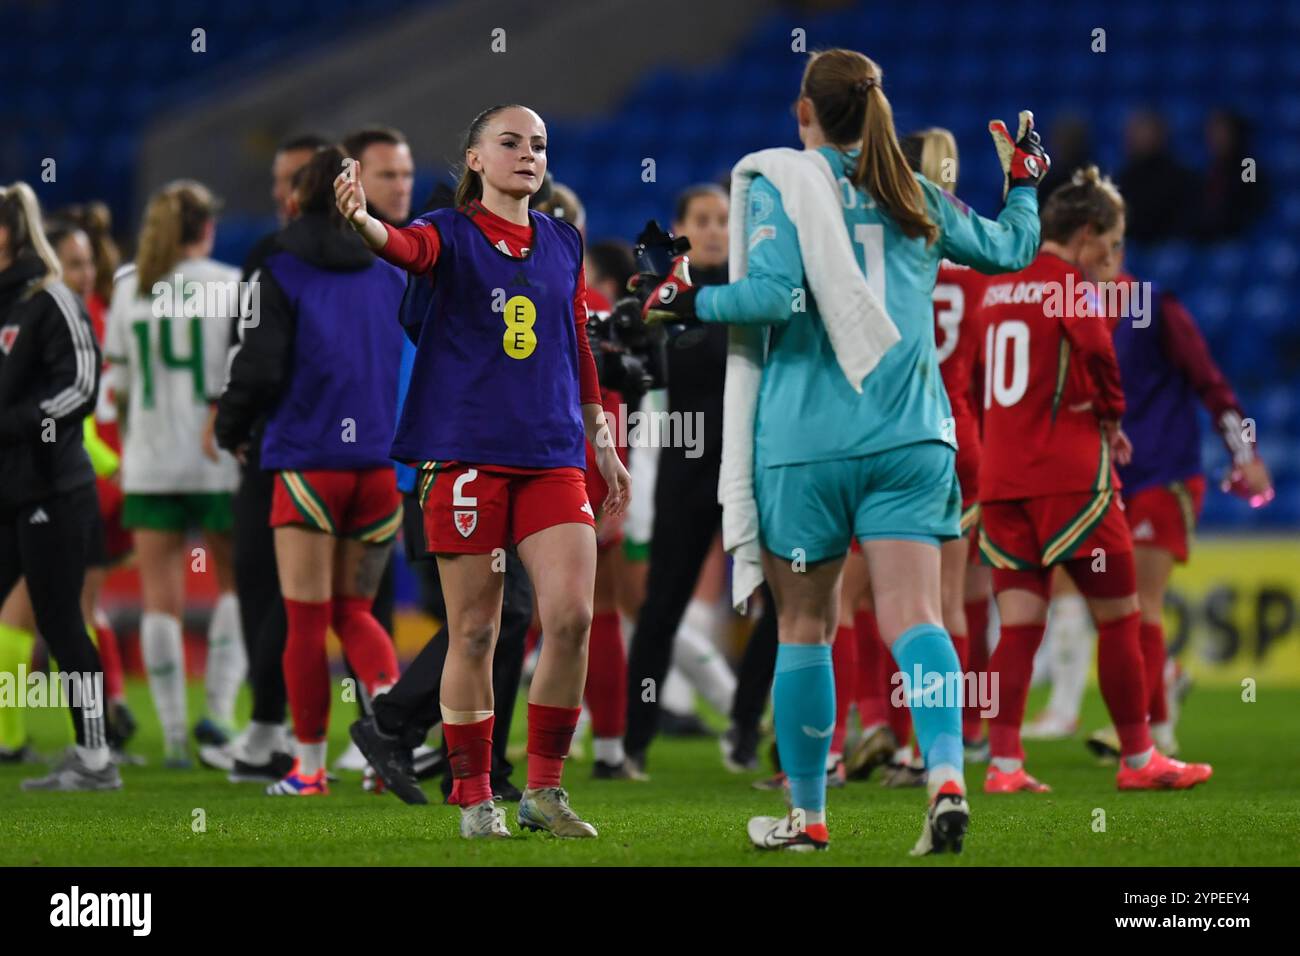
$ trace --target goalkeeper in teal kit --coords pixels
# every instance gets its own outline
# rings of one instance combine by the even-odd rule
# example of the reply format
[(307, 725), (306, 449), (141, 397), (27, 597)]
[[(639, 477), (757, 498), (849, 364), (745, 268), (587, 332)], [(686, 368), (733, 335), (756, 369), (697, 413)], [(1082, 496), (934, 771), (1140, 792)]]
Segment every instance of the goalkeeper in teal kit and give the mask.
[[(898, 145), (877, 64), (858, 52), (831, 50), (810, 57), (796, 111), (805, 151), (767, 150), (742, 160), (733, 173), (733, 208), (747, 209), (742, 233), (733, 233), (733, 261), (748, 259), (748, 274), (729, 285), (693, 289), (683, 266), (666, 279), (642, 282), (647, 319), (717, 322), (767, 329), (751, 416), (733, 415), (733, 395), (746, 387), (729, 358), (722, 491), (724, 512), (745, 510), (728, 500), (728, 455), (752, 420), (752, 467), (747, 446), (736, 456), (751, 473), (762, 572), (776, 596), (780, 639), (773, 693), (778, 749), (791, 787), (788, 817), (755, 817), (748, 825), (749, 838), (762, 849), (817, 850), (830, 845), (825, 810), (825, 767), (836, 708), (830, 645), (836, 630), (839, 576), (852, 537), (860, 540), (867, 558), (881, 633), (898, 663), (927, 771), (929, 798), (924, 829), (913, 854), (960, 850), (967, 825), (959, 699), (926, 688), (962, 686), (958, 656), (940, 622), (940, 543), (960, 534), (961, 491), (956, 477), (953, 420), (936, 359), (931, 295), (939, 262), (944, 257), (990, 274), (1020, 269), (1035, 257), (1039, 239), (1036, 186), (1049, 164), (1025, 112), (1015, 141), (1000, 122), (989, 124), (1007, 177), (1007, 202), (996, 222), (982, 219), (940, 188), (910, 171)], [(856, 284), (874, 309), (844, 308), (847, 288)], [(840, 276), (833, 275), (845, 230), (853, 252)], [(739, 539), (727, 542), (742, 578)]]

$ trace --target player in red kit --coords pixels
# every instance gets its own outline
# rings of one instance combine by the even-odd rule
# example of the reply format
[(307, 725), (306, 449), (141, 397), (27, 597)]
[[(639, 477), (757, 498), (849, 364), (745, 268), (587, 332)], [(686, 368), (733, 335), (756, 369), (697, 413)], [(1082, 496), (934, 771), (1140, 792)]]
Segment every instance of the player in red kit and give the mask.
[[(961, 537), (943, 544), (941, 578), (944, 623), (952, 638), (964, 672), (983, 673), (988, 667), (987, 629), (991, 576), (988, 568), (975, 560), (979, 549), (971, 547), (979, 521), (979, 472), (981, 456), (980, 420), (973, 398), (972, 377), (984, 341), (979, 307), (989, 278), (971, 268), (945, 259), (940, 263), (934, 291), (936, 351), (953, 415), (953, 427), (957, 445), (956, 468), (962, 491)], [(955, 193), (958, 174), (958, 155), (955, 139), (947, 129), (933, 128), (909, 135), (901, 144), (912, 167), (948, 191)], [(978, 747), (983, 734), (980, 708), (967, 699), (963, 708), (963, 736), (969, 748)]]
[(454, 778), (452, 800), (461, 806), (461, 835), (468, 838), (509, 838), (503, 811), (494, 806), (489, 776), (493, 727), (492, 663), (503, 593), (503, 576), (494, 566), (514, 544), (534, 586), (544, 635), (541, 657), (530, 686), (528, 710), (528, 784), (519, 806), (519, 826), (564, 837), (595, 837), (596, 829), (573, 812), (560, 779), (578, 719), (585, 682), (596, 563), (595, 512), (585, 493), (585, 442), (590, 440), (609, 493), (603, 508), (612, 519), (623, 513), (631, 483), (609, 436), (586, 330), (587, 313), (581, 237), (571, 225), (528, 208), (546, 173), (546, 128), (538, 114), (523, 106), (497, 106), (479, 113), (467, 130), (456, 208), (432, 211), (399, 230), (370, 218), (354, 168), (336, 179), (336, 199), (343, 214), (379, 255), (431, 285), (430, 307), (407, 332), (417, 351), (391, 452), (393, 458), (418, 465), (428, 551), (436, 554), (448, 612), (449, 646), (441, 687), (443, 727)]
[(1050, 196), (1042, 210), (1042, 246), (1036, 260), (1024, 270), (990, 280), (983, 299), (985, 327), (984, 453), (980, 471), (980, 552), (991, 566), (1001, 622), (1001, 637), (989, 665), (999, 684), (998, 713), (990, 721), (991, 760), (985, 783), (986, 793), (1044, 792), (1050, 789), (1026, 773), (1020, 731), (1034, 656), (1044, 632), (1052, 567), (1062, 565), (1086, 598), (1099, 632), (1098, 668), (1100, 688), (1120, 740), (1122, 757), (1117, 782), (1119, 789), (1186, 789), (1209, 778), (1212, 769), (1206, 764), (1186, 764), (1159, 753), (1153, 745), (1148, 720), (1132, 540), (1120, 505), (1114, 464), (1127, 464), (1133, 449), (1119, 425), (1125, 407), (1118, 366), (1107, 321), (1087, 278), (1106, 272), (1122, 246), (1125, 223), (1123, 200), (1113, 186), (1089, 166)]
[[(624, 759), (623, 738), (626, 729), (627, 657), (618, 610), (618, 584), (622, 571), (622, 517), (609, 517), (599, 506), (608, 498), (608, 488), (598, 468), (595, 448), (588, 442), (586, 448), (586, 485), (588, 500), (596, 507), (597, 555), (592, 622), (588, 644), (588, 666), (584, 698), (591, 720), (594, 753), (593, 776), (597, 779), (633, 779), (643, 776)], [(554, 182), (549, 197), (533, 207), (573, 225), (585, 239), (585, 210), (579, 197), (566, 185)], [(615, 435), (619, 434), (621, 409), (626, 405), (623, 394), (602, 384), (599, 390), (607, 424)], [(586, 304), (590, 317), (606, 321), (612, 310), (612, 303), (595, 288), (586, 288)], [(616, 449), (623, 464), (627, 466), (627, 445), (619, 445)]]

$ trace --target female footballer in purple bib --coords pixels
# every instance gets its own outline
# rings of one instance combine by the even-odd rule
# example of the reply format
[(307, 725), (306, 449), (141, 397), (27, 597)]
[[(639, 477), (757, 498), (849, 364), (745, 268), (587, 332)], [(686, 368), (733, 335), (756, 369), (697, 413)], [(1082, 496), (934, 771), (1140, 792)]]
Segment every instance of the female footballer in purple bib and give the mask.
[(595, 837), (596, 829), (573, 813), (560, 779), (578, 717), (585, 683), (596, 561), (595, 516), (584, 487), (585, 439), (597, 448), (596, 463), (610, 490), (603, 507), (611, 517), (623, 512), (630, 494), (630, 477), (615, 453), (602, 410), (596, 373), (585, 331), (587, 316), (581, 237), (571, 225), (529, 209), (529, 199), (541, 185), (547, 166), (545, 124), (535, 112), (523, 106), (495, 106), (477, 115), (468, 129), (456, 207), (426, 214), (400, 230), (369, 216), (355, 166), (335, 180), (338, 208), (376, 253), (431, 285), (430, 306), (406, 331), (418, 350), (392, 448), (392, 457), (418, 465), (428, 549), (436, 554), (447, 604), (450, 642), (441, 691), (443, 721), (464, 837), (509, 837), (504, 811), (494, 807), (489, 780), (493, 705), (491, 665), (503, 595), (504, 548), (515, 545), (535, 588), (545, 641), (528, 697), (528, 785), (519, 808), (519, 826), (564, 837)]

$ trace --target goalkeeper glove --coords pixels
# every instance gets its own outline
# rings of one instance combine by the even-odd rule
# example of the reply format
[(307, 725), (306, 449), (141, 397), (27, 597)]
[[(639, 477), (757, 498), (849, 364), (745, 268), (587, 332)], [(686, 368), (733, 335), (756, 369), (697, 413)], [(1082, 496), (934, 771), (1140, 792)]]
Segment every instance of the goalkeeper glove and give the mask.
[(645, 273), (634, 275), (628, 282), (629, 289), (641, 300), (643, 320), (648, 323), (659, 322), (684, 322), (696, 320), (694, 303), (697, 290), (691, 283), (689, 275), (689, 261), (685, 255), (674, 258), (671, 273), (666, 277)]
[(1037, 186), (1050, 168), (1050, 158), (1042, 147), (1039, 135), (1034, 129), (1032, 111), (1020, 111), (1018, 131), (1014, 141), (1002, 120), (991, 120), (988, 125), (1004, 174), (1004, 201), (1010, 189), (1018, 186)]

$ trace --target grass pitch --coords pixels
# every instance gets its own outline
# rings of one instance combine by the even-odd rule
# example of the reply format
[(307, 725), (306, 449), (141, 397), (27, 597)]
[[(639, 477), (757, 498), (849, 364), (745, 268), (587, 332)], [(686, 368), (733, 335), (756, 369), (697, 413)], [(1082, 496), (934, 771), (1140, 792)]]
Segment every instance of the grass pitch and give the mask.
[[(1300, 690), (1261, 688), (1258, 703), (1244, 703), (1234, 689), (1196, 689), (1187, 701), (1179, 735), (1185, 757), (1214, 763), (1216, 775), (1208, 784), (1183, 793), (1118, 793), (1112, 768), (1098, 767), (1078, 739), (1028, 745), (1028, 769), (1055, 789), (1048, 795), (985, 796), (980, 789), (983, 766), (968, 767), (973, 819), (964, 855), (913, 861), (906, 854), (920, 832), (923, 798), (921, 790), (886, 790), (874, 779), (829, 793), (830, 852), (816, 855), (763, 853), (749, 848), (743, 826), (750, 815), (783, 813), (782, 797), (750, 788), (760, 774), (734, 775), (723, 770), (714, 741), (660, 740), (651, 751), (650, 783), (592, 781), (590, 760), (571, 761), (565, 773), (574, 806), (601, 830), (599, 840), (566, 842), (535, 834), (493, 843), (463, 841), (457, 836), (457, 809), (444, 806), (407, 807), (391, 796), (363, 793), (358, 774), (346, 774), (325, 798), (269, 798), (256, 785), (232, 785), (214, 770), (161, 770), (159, 731), (144, 682), (132, 682), (128, 694), (142, 727), (130, 750), (148, 757), (152, 766), (124, 768), (124, 790), (106, 794), (29, 794), (19, 791), (20, 779), (43, 772), (41, 765), (0, 766), (0, 866), (591, 865), (600, 866), (1036, 865), (1053, 866), (1295, 865), (1300, 819)], [(70, 739), (65, 711), (29, 712), (32, 743), (43, 753), (54, 753)], [(342, 752), (354, 706), (334, 706), (330, 757)], [(1086, 700), (1083, 726), (1092, 730), (1104, 723), (1101, 702), (1094, 688)], [(199, 713), (202, 689), (193, 687), (190, 714)], [(1105, 832), (1096, 831), (1097, 810), (1104, 811)], [(201, 809), (207, 832), (194, 832)], [(438, 787), (430, 781), (425, 789), (436, 802)], [(522, 713), (513, 730), (522, 741)]]

